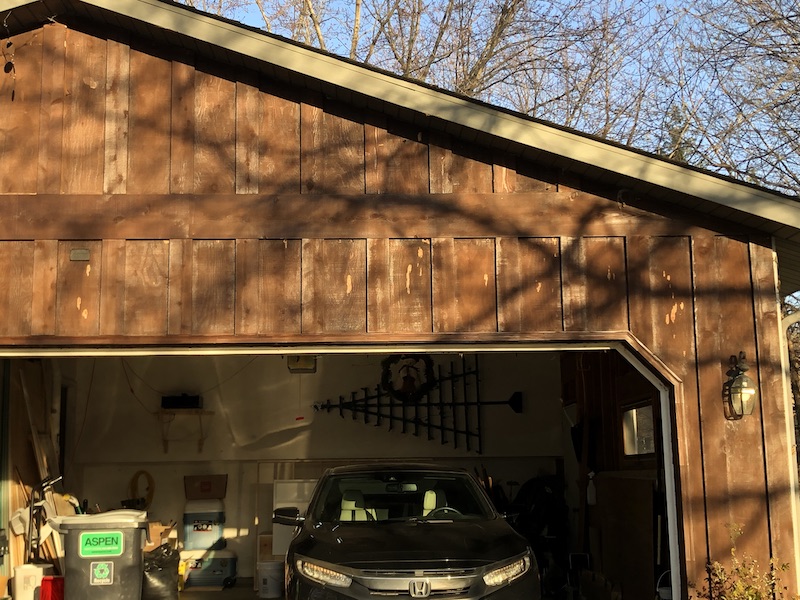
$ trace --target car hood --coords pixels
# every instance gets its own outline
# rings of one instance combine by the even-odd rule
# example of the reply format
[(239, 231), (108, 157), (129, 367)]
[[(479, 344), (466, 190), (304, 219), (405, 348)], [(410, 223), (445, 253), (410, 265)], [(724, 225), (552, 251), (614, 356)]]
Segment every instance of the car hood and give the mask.
[(307, 524), (293, 544), (293, 551), (298, 554), (332, 563), (358, 568), (375, 568), (390, 563), (396, 568), (419, 568), (440, 566), (446, 561), (449, 568), (468, 568), (489, 564), (515, 556), (525, 551), (528, 543), (501, 518), (484, 521), (422, 521), (363, 523)]

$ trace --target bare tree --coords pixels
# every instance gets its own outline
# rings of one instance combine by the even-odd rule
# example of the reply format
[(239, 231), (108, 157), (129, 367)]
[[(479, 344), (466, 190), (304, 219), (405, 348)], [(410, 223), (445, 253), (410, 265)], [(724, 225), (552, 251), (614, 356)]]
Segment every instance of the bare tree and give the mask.
[(415, 79), (573, 128), (790, 193), (800, 191), (800, 94), (796, 93), (800, 68), (800, 12), (795, 1), (775, 0), (613, 0), (351, 0), (185, 0), (195, 8), (231, 17), (259, 15), (266, 30)]
[(800, 160), (798, 156), (800, 127), (800, 98), (796, 92), (800, 83), (800, 9), (796, 3), (771, 0), (708, 0), (692, 9), (698, 35), (693, 41), (693, 56), (699, 76), (693, 85), (705, 87), (713, 101), (705, 104), (695, 117), (694, 136), (703, 141), (696, 150), (709, 167), (733, 176), (795, 194), (800, 190)]

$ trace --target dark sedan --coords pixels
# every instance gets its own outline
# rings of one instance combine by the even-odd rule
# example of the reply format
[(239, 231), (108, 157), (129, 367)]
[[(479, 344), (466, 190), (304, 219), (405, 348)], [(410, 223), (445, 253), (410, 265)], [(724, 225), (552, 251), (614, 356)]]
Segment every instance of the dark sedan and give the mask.
[(275, 511), (273, 522), (298, 526), (286, 557), (286, 600), (328, 600), (390, 598), (432, 598), (474, 600), (537, 600), (541, 597), (538, 568), (526, 539), (516, 533), (494, 507), (481, 486), (466, 471), (432, 466), (408, 465), (364, 465), (331, 469), (318, 482), (305, 516), (295, 508), (280, 508)]

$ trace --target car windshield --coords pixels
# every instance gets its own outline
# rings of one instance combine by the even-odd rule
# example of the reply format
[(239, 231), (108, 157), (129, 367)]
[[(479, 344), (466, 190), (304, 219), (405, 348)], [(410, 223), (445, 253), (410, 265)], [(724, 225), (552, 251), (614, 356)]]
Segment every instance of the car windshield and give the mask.
[(451, 473), (441, 474), (422, 471), (404, 471), (399, 470), (335, 475), (329, 476), (313, 502), (310, 517), (317, 522), (377, 522), (411, 520), (451, 520), (491, 518), (494, 514), (491, 506), (473, 479), (467, 474)]

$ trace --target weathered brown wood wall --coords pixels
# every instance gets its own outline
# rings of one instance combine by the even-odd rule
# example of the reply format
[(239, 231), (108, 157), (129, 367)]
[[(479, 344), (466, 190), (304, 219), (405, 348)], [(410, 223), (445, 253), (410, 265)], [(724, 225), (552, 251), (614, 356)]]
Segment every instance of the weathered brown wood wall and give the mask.
[[(359, 342), (454, 339), (522, 341), (579, 339), (588, 332), (616, 339), (632, 333), (683, 382), (676, 390), (674, 415), (687, 577), (698, 582), (707, 559), (727, 557), (729, 523), (745, 528), (738, 547), (755, 556), (794, 559), (786, 414), (783, 399), (773, 256), (767, 241), (739, 239), (648, 210), (619, 203), (612, 194), (592, 193), (586, 183), (449, 139), (447, 135), (400, 123), (381, 115), (365, 115), (301, 89), (293, 89), (160, 48), (53, 24), (12, 39), (14, 71), (0, 79), (0, 231), (0, 345), (45, 345)], [(753, 360), (763, 393), (759, 414), (736, 423), (724, 420), (720, 394), (728, 356), (742, 350)]]

